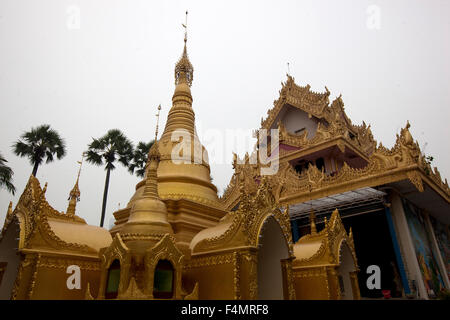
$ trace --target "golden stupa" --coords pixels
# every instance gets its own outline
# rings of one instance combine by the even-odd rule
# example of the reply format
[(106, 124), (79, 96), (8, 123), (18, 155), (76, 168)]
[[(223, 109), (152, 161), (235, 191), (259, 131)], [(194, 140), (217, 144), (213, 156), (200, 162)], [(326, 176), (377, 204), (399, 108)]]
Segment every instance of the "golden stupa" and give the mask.
[[(168, 212), (168, 220), (171, 224), (179, 247), (185, 254), (189, 254), (188, 248), (191, 240), (197, 232), (204, 228), (214, 226), (225, 213), (218, 200), (217, 189), (211, 181), (210, 170), (206, 150), (200, 142), (195, 129), (195, 115), (192, 105), (193, 100), (190, 89), (193, 79), (193, 67), (188, 57), (186, 44), (187, 39), (185, 36), (183, 53), (175, 68), (175, 89), (172, 99), (173, 105), (169, 112), (164, 131), (158, 143), (160, 158), (157, 175), (159, 196), (166, 203)], [(116, 224), (112, 230), (112, 234), (120, 231), (129, 216), (135, 201), (141, 197), (144, 191), (145, 179), (136, 185), (136, 192), (129, 202), (127, 207), (115, 213)], [(175, 147), (180, 141), (185, 144), (186, 155), (182, 151), (176, 154), (178, 160), (174, 162), (172, 153)]]

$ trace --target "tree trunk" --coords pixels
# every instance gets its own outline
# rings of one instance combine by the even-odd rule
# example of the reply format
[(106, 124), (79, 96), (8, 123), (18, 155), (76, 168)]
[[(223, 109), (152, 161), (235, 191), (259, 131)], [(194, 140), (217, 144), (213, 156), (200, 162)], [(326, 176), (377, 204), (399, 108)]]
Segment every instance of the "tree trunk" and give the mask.
[(107, 169), (107, 171), (105, 183), (103, 198), (102, 212), (101, 215), (100, 227), (103, 227), (104, 223), (105, 214), (107, 199), (108, 190), (109, 186), (110, 173), (110, 169)]
[(35, 178), (36, 176), (39, 165), (39, 163), (35, 162), (32, 173)]

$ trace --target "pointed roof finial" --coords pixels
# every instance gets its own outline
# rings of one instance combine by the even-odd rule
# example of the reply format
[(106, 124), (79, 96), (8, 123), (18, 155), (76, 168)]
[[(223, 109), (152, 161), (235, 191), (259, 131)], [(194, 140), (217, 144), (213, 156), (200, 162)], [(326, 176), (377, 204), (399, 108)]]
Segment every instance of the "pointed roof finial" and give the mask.
[(181, 57), (177, 63), (175, 69), (175, 84), (177, 85), (180, 83), (187, 83), (189, 87), (192, 85), (193, 75), (193, 67), (188, 57), (186, 44), (187, 42), (187, 19), (188, 11), (186, 11), (186, 23), (181, 25), (185, 28), (184, 44), (184, 48), (183, 53)]
[(12, 209), (13, 203), (14, 202), (10, 201), (8, 207), (7, 216), (11, 215), (13, 211)]
[(66, 212), (67, 215), (71, 216), (75, 215), (76, 204), (80, 199), (80, 195), (79, 184), (78, 186), (82, 165), (85, 154), (84, 152), (82, 155), (81, 161), (77, 161), (78, 165), (79, 163), (79, 168), (76, 181), (74, 186), (71, 191), (70, 190), (68, 201), (69, 199), (69, 204), (67, 209)]
[(156, 144), (158, 134), (159, 126), (159, 119), (160, 115), (161, 105), (159, 105), (157, 109), (158, 111), (156, 115), (157, 119), (155, 133), (155, 137), (154, 141)]
[(186, 10), (185, 22), (186, 23), (181, 25), (185, 28), (185, 34), (184, 41), (186, 46), (187, 38), (187, 25), (188, 11)]
[(287, 62), (287, 75), (290, 76), (290, 64), (291, 63)]

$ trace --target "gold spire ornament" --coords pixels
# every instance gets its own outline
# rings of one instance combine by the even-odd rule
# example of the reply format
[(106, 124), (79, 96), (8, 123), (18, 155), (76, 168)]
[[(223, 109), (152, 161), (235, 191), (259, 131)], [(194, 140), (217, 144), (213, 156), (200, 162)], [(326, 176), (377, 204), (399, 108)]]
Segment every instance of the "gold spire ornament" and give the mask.
[(156, 115), (157, 120), (156, 124), (155, 135), (154, 143), (158, 142), (157, 141), (158, 132), (159, 128), (159, 122), (161, 106), (160, 104), (157, 109), (158, 111)]
[(186, 23), (181, 25), (185, 28), (184, 47), (183, 54), (177, 63), (175, 69), (175, 84), (177, 85), (181, 83), (186, 83), (189, 87), (192, 85), (193, 77), (193, 67), (188, 57), (187, 50), (187, 19), (188, 11), (186, 11)]
[(69, 199), (68, 197), (69, 203), (68, 207), (65, 213), (69, 216), (73, 216), (75, 215), (76, 205), (76, 201), (77, 203), (80, 199), (79, 180), (83, 161), (84, 157), (84, 153), (83, 152), (81, 161), (76, 162), (80, 165), (79, 168), (77, 177), (76, 182), (69, 194)]

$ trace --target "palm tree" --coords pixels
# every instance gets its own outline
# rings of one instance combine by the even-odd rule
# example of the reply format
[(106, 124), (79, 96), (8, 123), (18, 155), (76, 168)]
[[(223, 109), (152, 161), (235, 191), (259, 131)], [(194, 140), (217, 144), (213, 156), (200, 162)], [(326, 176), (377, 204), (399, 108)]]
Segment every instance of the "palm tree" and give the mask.
[(58, 132), (50, 128), (50, 125), (45, 124), (32, 129), (28, 132), (25, 132), (18, 141), (13, 144), (13, 152), (18, 156), (23, 157), (27, 157), (33, 166), (32, 175), (36, 176), (39, 165), (41, 165), (45, 157), (46, 159), (45, 164), (54, 161), (55, 153), (58, 160), (62, 158), (66, 155), (66, 148), (64, 140), (60, 136)]
[(0, 153), (0, 187), (4, 187), (10, 192), (14, 195), (15, 193), (15, 188), (13, 184), (12, 183), (12, 177), (14, 173), (10, 167), (6, 165), (7, 161)]
[(148, 158), (148, 154), (151, 147), (154, 143), (154, 140), (151, 141), (147, 143), (143, 142), (139, 142), (133, 153), (133, 157), (132, 161), (129, 166), (129, 171), (133, 174), (135, 172), (138, 177), (143, 178), (145, 174), (146, 165)]
[(88, 150), (86, 153), (86, 160), (89, 162), (99, 166), (105, 164), (106, 176), (103, 198), (100, 226), (103, 227), (104, 221), (107, 198), (110, 176), (110, 172), (116, 168), (114, 164), (117, 160), (127, 168), (133, 156), (133, 145), (119, 129), (111, 129), (102, 137), (98, 139), (94, 139), (88, 146)]

